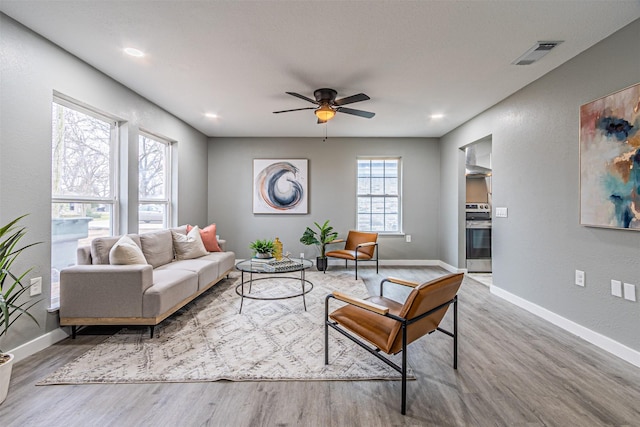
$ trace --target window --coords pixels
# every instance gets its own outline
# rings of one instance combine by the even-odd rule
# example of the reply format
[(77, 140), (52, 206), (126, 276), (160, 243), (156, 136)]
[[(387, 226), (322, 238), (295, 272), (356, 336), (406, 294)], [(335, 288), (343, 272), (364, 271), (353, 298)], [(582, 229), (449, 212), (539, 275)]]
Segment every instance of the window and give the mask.
[(382, 233), (401, 233), (400, 175), (400, 158), (359, 158), (357, 162), (357, 230), (362, 231), (372, 231)]
[(138, 174), (139, 182), (139, 232), (142, 233), (169, 227), (171, 214), (170, 204), (171, 176), (170, 168), (171, 162), (171, 147), (170, 142), (147, 133), (140, 133), (139, 138), (139, 156), (138, 160), (139, 170)]
[(79, 246), (87, 245), (93, 238), (112, 235), (116, 225), (117, 202), (116, 193), (117, 184), (116, 180), (117, 124), (115, 120), (88, 109), (55, 97), (52, 107), (52, 239), (51, 304), (53, 308), (59, 304), (59, 271), (63, 268), (76, 264), (76, 251)]

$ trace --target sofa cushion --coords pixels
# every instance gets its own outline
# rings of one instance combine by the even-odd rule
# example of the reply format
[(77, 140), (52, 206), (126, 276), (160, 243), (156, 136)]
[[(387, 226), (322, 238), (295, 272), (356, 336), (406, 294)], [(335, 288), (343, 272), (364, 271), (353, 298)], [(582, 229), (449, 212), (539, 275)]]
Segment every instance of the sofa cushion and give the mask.
[[(205, 247), (208, 252), (221, 252), (222, 250), (219, 245), (217, 240), (216, 231), (216, 224), (214, 223), (200, 230), (200, 234)], [(193, 227), (191, 225), (187, 225), (187, 232), (190, 232)]]
[(173, 243), (176, 255), (176, 260), (184, 260), (196, 258), (207, 254), (208, 253), (202, 241), (200, 234), (200, 230), (196, 225), (186, 235), (172, 231), (171, 232), (173, 240)]
[[(91, 245), (91, 250), (92, 264), (110, 264), (109, 255), (111, 249), (120, 238), (122, 236), (108, 236), (106, 237), (98, 237), (92, 240)], [(126, 235), (131, 238), (138, 246), (141, 246), (139, 235), (131, 234)]]
[(224, 275), (227, 272), (235, 267), (235, 254), (232, 252), (213, 252), (197, 259), (202, 260), (206, 260), (213, 261), (217, 262), (218, 266), (218, 276)]
[(155, 268), (172, 262), (174, 257), (172, 235), (170, 230), (160, 230), (154, 232), (146, 233), (139, 236), (143, 253), (148, 263), (152, 265)]
[(128, 236), (124, 235), (118, 240), (111, 249), (109, 253), (109, 258), (110, 264), (115, 265), (147, 264), (146, 260), (142, 251), (138, 245)]
[(212, 260), (201, 258), (196, 259), (181, 260), (159, 267), (158, 270), (184, 270), (192, 272), (198, 275), (198, 290), (204, 289), (212, 282), (219, 278), (219, 262)]
[(149, 287), (143, 294), (142, 309), (142, 313), (143, 317), (156, 317), (166, 312), (196, 293), (198, 289), (197, 283), (198, 279), (195, 273), (185, 270), (177, 270), (153, 269), (153, 286)]

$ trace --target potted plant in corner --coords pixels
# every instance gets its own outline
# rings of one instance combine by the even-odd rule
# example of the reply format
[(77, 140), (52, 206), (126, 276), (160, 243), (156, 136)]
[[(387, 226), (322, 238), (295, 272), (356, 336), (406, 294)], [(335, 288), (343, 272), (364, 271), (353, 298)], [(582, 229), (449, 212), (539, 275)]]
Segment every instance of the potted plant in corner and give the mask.
[(256, 258), (271, 258), (274, 248), (274, 244), (273, 240), (265, 239), (258, 239), (253, 242), (249, 246), (253, 251)]
[(299, 241), (306, 245), (314, 245), (318, 246), (320, 253), (316, 260), (317, 269), (320, 271), (326, 271), (327, 267), (326, 250), (326, 245), (334, 241), (337, 237), (338, 233), (333, 231), (333, 227), (329, 225), (329, 219), (321, 225), (314, 221), (314, 223), (318, 230), (316, 231), (309, 227), (307, 227)]
[[(19, 242), (26, 233), (26, 227), (17, 227), (16, 225), (25, 215), (15, 219), (4, 226), (0, 227), (0, 341), (8, 332), (11, 325), (21, 316), (25, 315), (38, 324), (36, 318), (28, 311), (41, 300), (34, 301), (28, 300), (20, 301), (21, 296), (28, 291), (31, 285), (25, 285), (21, 282), (31, 270), (31, 268), (19, 275), (15, 275), (11, 270), (12, 264), (24, 250), (39, 243), (33, 243), (22, 247), (18, 247)], [(14, 355), (3, 352), (0, 345), (0, 405), (7, 397)]]

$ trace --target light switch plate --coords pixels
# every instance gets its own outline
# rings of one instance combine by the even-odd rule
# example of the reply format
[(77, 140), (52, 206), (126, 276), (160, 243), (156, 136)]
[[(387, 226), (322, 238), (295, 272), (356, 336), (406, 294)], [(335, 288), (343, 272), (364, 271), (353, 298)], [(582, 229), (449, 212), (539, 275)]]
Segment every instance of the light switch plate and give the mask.
[(504, 218), (508, 217), (508, 208), (506, 207), (496, 207), (496, 209), (495, 216), (498, 217)]
[(611, 294), (614, 296), (618, 297), (622, 297), (622, 282), (617, 280), (611, 280)]
[(38, 277), (36, 278), (32, 278), (30, 282), (30, 296), (33, 296), (38, 295), (42, 293), (42, 277)]
[(576, 285), (584, 287), (585, 285), (585, 272), (580, 270), (576, 270), (575, 273), (575, 283)]
[(624, 283), (624, 299), (631, 301), (636, 301), (636, 292), (635, 285), (627, 283)]

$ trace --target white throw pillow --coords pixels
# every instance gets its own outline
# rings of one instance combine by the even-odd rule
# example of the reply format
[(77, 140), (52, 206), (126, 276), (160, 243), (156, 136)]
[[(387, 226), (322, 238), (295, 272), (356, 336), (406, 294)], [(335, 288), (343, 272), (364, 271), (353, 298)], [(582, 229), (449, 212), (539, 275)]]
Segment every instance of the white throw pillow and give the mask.
[(191, 229), (189, 233), (185, 235), (172, 230), (172, 237), (177, 260), (183, 260), (197, 258), (208, 254), (201, 237), (199, 227), (196, 226)]
[(109, 264), (115, 265), (148, 264), (141, 249), (131, 238), (125, 235), (118, 240), (111, 249), (109, 253)]

